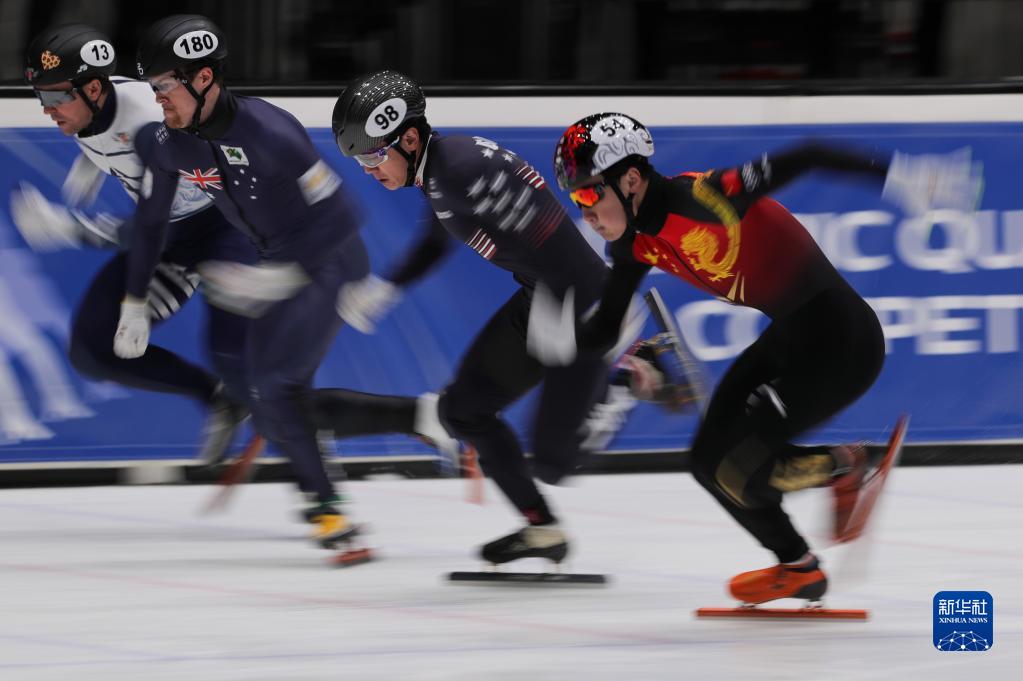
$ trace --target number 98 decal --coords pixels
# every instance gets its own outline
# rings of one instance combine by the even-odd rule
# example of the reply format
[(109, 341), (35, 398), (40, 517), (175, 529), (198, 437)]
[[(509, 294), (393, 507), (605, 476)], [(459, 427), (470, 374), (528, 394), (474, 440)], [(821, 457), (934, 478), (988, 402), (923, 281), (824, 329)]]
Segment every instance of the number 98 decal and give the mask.
[(94, 39), (84, 44), (80, 50), (80, 56), (83, 62), (91, 66), (98, 67), (106, 66), (113, 62), (115, 55), (114, 49), (110, 43), (100, 39)]
[(198, 59), (207, 56), (217, 49), (219, 42), (216, 36), (212, 32), (205, 30), (196, 30), (184, 34), (175, 40), (173, 48), (175, 54), (179, 57), (185, 59)]
[(365, 132), (372, 137), (381, 137), (394, 130), (397, 125), (404, 121), (407, 110), (406, 102), (400, 98), (392, 98), (378, 105), (370, 114), (365, 125)]

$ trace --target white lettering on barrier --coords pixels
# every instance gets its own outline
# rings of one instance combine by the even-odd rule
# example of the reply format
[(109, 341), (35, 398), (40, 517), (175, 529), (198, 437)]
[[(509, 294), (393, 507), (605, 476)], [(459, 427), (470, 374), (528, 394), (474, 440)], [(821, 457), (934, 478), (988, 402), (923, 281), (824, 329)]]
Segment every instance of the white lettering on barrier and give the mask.
[[(900, 340), (911, 341), (914, 354), (926, 355), (999, 354), (1019, 352), (1020, 346), (1023, 295), (992, 295), (915, 297), (875, 297), (866, 299), (877, 314), (884, 332), (887, 352), (897, 352)], [(681, 333), (696, 357), (703, 361), (717, 361), (731, 359), (739, 354), (758, 337), (767, 322), (767, 318), (754, 309), (736, 306), (717, 300), (702, 300), (685, 304), (675, 311)]]
[[(726, 359), (736, 356), (758, 337), (765, 318), (760, 312), (752, 308), (735, 306), (716, 299), (695, 301), (685, 305), (675, 313), (680, 332), (696, 356), (703, 361), (710, 361)], [(714, 316), (722, 317), (724, 342), (716, 343), (709, 338), (708, 326)]]
[[(947, 273), (960, 273), (973, 271), (969, 261), (975, 258), (979, 243), (977, 226), (972, 216), (955, 211), (932, 211), (922, 217), (904, 220), (896, 232), (895, 249), (905, 264), (914, 269), (939, 271)], [(937, 235), (939, 244), (931, 245)]]
[(916, 218), (907, 218), (895, 224), (893, 214), (883, 211), (855, 211), (837, 214), (823, 213), (795, 215), (838, 269), (847, 272), (862, 272), (882, 270), (896, 263), (889, 252), (866, 253), (862, 245), (864, 231), (868, 228), (886, 228), (894, 231), (890, 249), (907, 268), (955, 274), (984, 270), (998, 270), (1023, 268), (1023, 211), (981, 211), (971, 214), (948, 210), (937, 210)]

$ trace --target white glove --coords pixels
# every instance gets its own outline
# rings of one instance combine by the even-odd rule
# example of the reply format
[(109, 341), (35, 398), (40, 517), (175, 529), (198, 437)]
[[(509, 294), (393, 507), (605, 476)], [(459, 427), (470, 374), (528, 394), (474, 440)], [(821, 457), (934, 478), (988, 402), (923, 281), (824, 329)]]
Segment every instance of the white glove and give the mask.
[(375, 332), (377, 324), (401, 301), (402, 290), (392, 283), (375, 275), (371, 274), (362, 279), (345, 284), (339, 291), (336, 303), (337, 313), (346, 323), (364, 334), (371, 334)]
[(559, 301), (543, 283), (538, 283), (534, 291), (527, 328), (527, 349), (531, 354), (546, 366), (561, 366), (571, 364), (575, 359), (577, 352), (575, 329), (576, 319), (574, 304), (574, 289), (568, 288), (563, 301)]
[(974, 211), (979, 202), (983, 187), (982, 163), (971, 162), (971, 148), (967, 147), (945, 155), (913, 155), (896, 152), (891, 161), (882, 193), (883, 198), (899, 205), (910, 215), (918, 215), (933, 209), (950, 209), (969, 213)]
[(102, 170), (85, 155), (81, 154), (74, 161), (66, 177), (61, 189), (62, 198), (65, 204), (71, 207), (88, 207), (94, 202), (106, 177)]
[(49, 202), (32, 184), (21, 182), (18, 189), (12, 191), (10, 205), (13, 221), (27, 244), (34, 250), (41, 252), (48, 252), (68, 248), (78, 248), (80, 244), (80, 225), (67, 208), (61, 204)]
[(196, 266), (203, 283), (203, 290), (210, 303), (235, 314), (250, 317), (259, 317), (274, 303), (293, 297), (311, 281), (299, 264), (293, 262), (283, 263), (268, 262), (257, 265), (249, 265), (227, 261), (205, 261)]
[(148, 345), (150, 330), (147, 301), (126, 297), (121, 305), (120, 317), (114, 338), (114, 352), (116, 356), (126, 359), (132, 359), (140, 357), (144, 354)]

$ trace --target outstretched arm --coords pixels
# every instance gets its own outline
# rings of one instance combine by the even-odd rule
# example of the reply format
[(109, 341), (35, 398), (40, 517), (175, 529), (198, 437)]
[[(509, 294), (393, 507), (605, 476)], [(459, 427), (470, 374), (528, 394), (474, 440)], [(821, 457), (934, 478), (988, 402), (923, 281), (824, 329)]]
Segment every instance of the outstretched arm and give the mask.
[(452, 250), (453, 242), (446, 230), (437, 218), (430, 212), (429, 217), (424, 220), (427, 224), (416, 244), (407, 251), (401, 263), (393, 269), (387, 278), (392, 283), (400, 287), (406, 287), (417, 281), (428, 273), (442, 261)]
[(438, 264), (451, 250), (451, 240), (447, 232), (431, 212), (428, 221), (428, 226), (418, 241), (406, 254), (400, 265), (385, 279), (372, 273), (363, 279), (344, 285), (339, 293), (336, 306), (339, 315), (351, 326), (364, 333), (374, 333), (377, 324), (400, 302), (403, 289), (424, 276)]
[(726, 198), (742, 213), (757, 199), (780, 189), (808, 173), (816, 171), (832, 171), (853, 173), (883, 181), (888, 171), (888, 161), (857, 152), (814, 142), (807, 142), (780, 152), (763, 154), (760, 159), (747, 162), (743, 166), (714, 170), (701, 179)]
[(833, 146), (813, 142), (809, 142), (772, 155), (764, 155), (761, 160), (761, 164), (767, 164), (767, 175), (764, 179), (765, 189), (763, 193), (772, 192), (777, 190), (808, 172), (822, 170), (852, 173), (875, 178), (883, 181), (888, 171), (888, 160)]
[(889, 159), (886, 155), (874, 155), (817, 142), (806, 142), (783, 151), (766, 154), (739, 167), (713, 171), (701, 179), (726, 198), (742, 213), (758, 198), (778, 190), (809, 172), (827, 171), (854, 174), (883, 181), (882, 197), (898, 204), (910, 214), (920, 213), (933, 208), (946, 208), (965, 211), (972, 211), (979, 200), (983, 182), (980, 164), (972, 162), (969, 148), (943, 155), (913, 155), (897, 152)]

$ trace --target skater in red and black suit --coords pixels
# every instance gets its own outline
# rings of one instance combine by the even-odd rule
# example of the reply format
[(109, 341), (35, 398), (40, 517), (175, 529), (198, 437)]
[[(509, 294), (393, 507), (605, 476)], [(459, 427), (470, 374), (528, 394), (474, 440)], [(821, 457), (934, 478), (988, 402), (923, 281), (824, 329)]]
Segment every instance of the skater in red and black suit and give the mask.
[[(576, 330), (553, 314), (529, 328), (543, 331), (551, 352), (564, 358), (566, 341), (583, 353), (603, 351), (613, 343), (632, 295), (653, 266), (721, 299), (762, 311), (772, 321), (763, 334), (731, 366), (715, 390), (691, 448), (692, 474), (742, 526), (778, 558), (778, 566), (739, 574), (730, 583), (731, 594), (743, 602), (758, 603), (784, 597), (820, 599), (828, 584), (818, 561), (781, 506), (784, 492), (830, 484), (848, 474), (862, 475), (863, 455), (850, 448), (806, 447), (791, 444), (795, 438), (835, 416), (865, 393), (881, 371), (885, 352), (882, 329), (872, 309), (841, 276), (800, 223), (786, 208), (766, 196), (810, 170), (848, 171), (885, 181), (885, 195), (917, 208), (976, 200), (977, 179), (969, 162), (925, 162), (899, 154), (890, 162), (815, 144), (807, 144), (736, 167), (665, 177), (652, 168), (653, 140), (647, 128), (627, 115), (601, 112), (571, 125), (558, 143), (554, 160), (560, 188), (568, 190), (587, 223), (609, 243), (613, 267), (597, 313)], [(533, 308), (556, 311), (555, 300)], [(951, 182), (956, 171), (964, 175), (961, 183)]]

